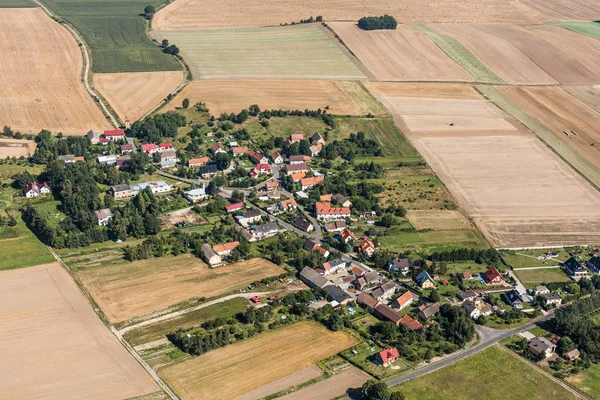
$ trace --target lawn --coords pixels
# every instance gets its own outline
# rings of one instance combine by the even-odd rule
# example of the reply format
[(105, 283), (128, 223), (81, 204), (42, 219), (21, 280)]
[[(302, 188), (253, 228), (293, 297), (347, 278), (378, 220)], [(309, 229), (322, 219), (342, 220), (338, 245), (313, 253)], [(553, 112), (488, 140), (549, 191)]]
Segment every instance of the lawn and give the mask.
[(393, 228), (388, 231), (386, 236), (377, 237), (380, 245), (391, 251), (401, 252), (408, 247), (414, 247), (424, 249), (434, 249), (437, 251), (451, 250), (455, 248), (462, 247), (485, 248), (485, 243), (480, 235), (474, 230), (425, 231), (409, 231)]
[(591, 367), (580, 372), (567, 378), (566, 381), (575, 386), (582, 391), (586, 393), (592, 397), (596, 399), (600, 398), (600, 364), (591, 364)]
[[(375, 363), (376, 354), (383, 349), (376, 345), (371, 346), (370, 344), (364, 342), (354, 347), (346, 350), (340, 353), (342, 357), (361, 369), (378, 379), (385, 379), (397, 375), (411, 367), (401, 359), (395, 362), (393, 366), (395, 369), (388, 367), (384, 367)], [(353, 354), (354, 350), (357, 354)]]
[(425, 25), (413, 25), (414, 28), (427, 34), (435, 44), (451, 58), (460, 65), (479, 81), (487, 83), (503, 83), (502, 79), (493, 72), (463, 46), (460, 42), (449, 36), (441, 33)]
[(243, 125), (247, 129), (252, 140), (266, 139), (270, 137), (278, 137), (287, 138), (294, 133), (301, 133), (307, 138), (316, 132), (323, 134), (328, 126), (319, 118), (290, 116), (286, 117), (273, 117), (269, 119), (269, 126), (266, 128), (261, 125), (257, 119), (251, 119)]
[(305, 24), (296, 26), (244, 29), (193, 30), (189, 31), (156, 31), (158, 39), (168, 39), (170, 43), (177, 45), (195, 71), (195, 77), (347, 77), (364, 78), (363, 74), (317, 24)]
[(522, 361), (495, 346), (457, 363), (427, 375), (412, 380), (397, 387), (397, 390), (404, 394), (407, 400), (417, 399), (462, 400), (500, 400), (518, 398), (537, 400), (554, 399), (552, 400), (575, 399), (572, 394)]
[(160, 6), (163, 2), (156, 0), (42, 0), (50, 10), (70, 23), (79, 31), (91, 49), (92, 55), (92, 70), (97, 73), (161, 71), (181, 70), (181, 65), (173, 57), (165, 55), (148, 37), (146, 31), (146, 20), (140, 15), (146, 5), (152, 4), (156, 7)]
[[(570, 257), (563, 249), (546, 249), (542, 250), (528, 250), (512, 251), (504, 250), (498, 251), (506, 263), (510, 265), (514, 269), (535, 267), (544, 266), (555, 266), (564, 261)], [(540, 261), (535, 258), (546, 252), (556, 252), (558, 256), (554, 258), (547, 259), (543, 261)]]
[(560, 268), (554, 268), (552, 269), (519, 270), (514, 271), (516, 275), (523, 284), (535, 284), (557, 282), (569, 282), (570, 279), (566, 273)]
[(560, 26), (573, 31), (593, 37), (600, 38), (600, 23), (593, 21), (588, 21), (582, 22), (570, 21), (568, 22), (552, 22), (549, 24)]
[(18, 217), (18, 224), (14, 227), (10, 227), (0, 228), (0, 237), (4, 238), (0, 240), (0, 253), (2, 256), (0, 259), (0, 270), (5, 270), (32, 266), (54, 262), (54, 258), (43, 243), (41, 243), (33, 233), (26, 227), (24, 222)]

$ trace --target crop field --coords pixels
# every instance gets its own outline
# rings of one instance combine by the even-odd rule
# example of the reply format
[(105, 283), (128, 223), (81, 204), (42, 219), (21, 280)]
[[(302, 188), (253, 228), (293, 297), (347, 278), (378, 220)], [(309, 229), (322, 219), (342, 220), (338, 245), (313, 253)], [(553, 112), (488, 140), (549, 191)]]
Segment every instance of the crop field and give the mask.
[(568, 87), (563, 87), (566, 91), (596, 111), (600, 113), (600, 86), (566, 86)]
[(373, 378), (369, 375), (356, 367), (352, 366), (343, 371), (327, 379), (284, 396), (280, 397), (281, 400), (307, 400), (305, 399), (317, 400), (334, 399), (347, 394), (347, 388), (357, 388), (361, 387), (363, 383)]
[(160, 39), (166, 39), (180, 48), (181, 52), (193, 69), (195, 78), (228, 78), (232, 77), (261, 78), (293, 77), (312, 78), (364, 78), (364, 74), (359, 69), (319, 26), (312, 24), (294, 26), (253, 29), (177, 31), (157, 31), (156, 36)]
[(126, 72), (171, 71), (182, 70), (181, 66), (177, 60), (163, 53), (148, 37), (146, 31), (146, 21), (142, 15), (145, 6), (151, 4), (157, 7), (163, 2), (156, 0), (130, 0), (126, 1), (118, 0), (44, 0), (43, 4), (53, 12), (73, 25), (82, 36), (91, 49), (92, 55), (92, 71), (98, 73)]
[(212, 269), (207, 266), (199, 259), (189, 255), (184, 255), (177, 257), (163, 257), (129, 263), (125, 262), (81, 269), (77, 274), (79, 278), (90, 291), (95, 300), (111, 322), (119, 322), (158, 311), (192, 298), (211, 297), (227, 294), (233, 290), (246, 287), (250, 283), (271, 276), (276, 276), (284, 273), (284, 269), (263, 259), (255, 259)]
[(588, 20), (600, 14), (600, 4), (594, 0), (583, 0), (567, 1), (567, 2), (560, 0), (520, 0), (523, 5), (527, 6), (543, 15), (545, 20), (555, 21), (558, 20)]
[(321, 325), (311, 322), (303, 322), (263, 333), (226, 347), (214, 350), (200, 356), (161, 369), (157, 372), (182, 399), (199, 399), (214, 400), (226, 398), (233, 398), (295, 372), (309, 365), (333, 355), (358, 343), (357, 339), (344, 332), (333, 332)]
[(251, 400), (262, 399), (290, 388), (297, 385), (301, 385), (305, 383), (318, 378), (323, 375), (323, 371), (317, 365), (313, 364), (291, 374), (262, 386), (235, 398), (234, 400)]
[(0, 253), (2, 256), (0, 259), (0, 270), (14, 269), (49, 263), (55, 260), (44, 244), (40, 242), (37, 238), (25, 225), (26, 224), (18, 219), (18, 226), (0, 228)]
[(0, 138), (0, 158), (16, 157), (18, 158), (22, 156), (26, 157), (33, 154), (37, 145), (34, 141), (24, 140), (8, 139), (4, 139)]
[(377, 80), (396, 81), (474, 81), (473, 77), (443, 52), (431, 39), (428, 35), (407, 25), (399, 25), (396, 30), (363, 31), (353, 22), (335, 22), (329, 24), (349, 48)]
[(0, 4), (0, 8), (19, 8), (34, 7), (38, 6), (32, 1), (34, 0), (3, 0)]
[(470, 400), (484, 399), (489, 400), (501, 400), (514, 397), (515, 392), (524, 398), (538, 400), (552, 399), (557, 400), (575, 400), (574, 396), (559, 385), (514, 356), (495, 346), (440, 370), (412, 380), (396, 387), (398, 391), (404, 394), (407, 400), (428, 399), (453, 400), (453, 399)]
[(191, 106), (200, 101), (206, 103), (210, 113), (217, 116), (224, 112), (237, 112), (254, 104), (259, 105), (261, 109), (282, 109), (287, 110), (324, 109), (329, 105), (328, 113), (338, 115), (366, 115), (370, 113), (378, 116), (387, 114), (387, 110), (365, 90), (361, 83), (352, 81), (306, 80), (251, 80), (242, 79), (238, 80), (205, 80), (195, 81), (187, 85), (168, 105), (166, 109), (174, 109), (180, 107), (184, 98), (189, 98)]
[(122, 121), (129, 120), (132, 122), (137, 120), (143, 116), (154, 107), (156, 106), (180, 85), (184, 79), (183, 73), (179, 71), (163, 71), (159, 72), (120, 73), (104, 74), (93, 74), (94, 85), (114, 109)]
[(39, 8), (12, 9), (0, 8), (0, 64), (2, 68), (0, 75), (0, 85), (2, 92), (0, 99), (0, 119), (3, 125), (7, 125), (24, 133), (36, 133), (43, 128), (67, 134), (82, 134), (92, 127), (97, 129), (110, 128), (109, 124), (81, 83), (82, 56), (76, 42), (69, 32), (51, 19)]
[(406, 215), (406, 217), (416, 230), (455, 230), (470, 229), (471, 225), (469, 222), (461, 212), (456, 210), (409, 210)]
[[(494, 88), (512, 104), (537, 121), (530, 128), (572, 166), (579, 171), (595, 185), (600, 188), (600, 131), (600, 113), (577, 99), (559, 87), (513, 87), (504, 86)], [(522, 122), (526, 125), (530, 122), (525, 118)], [(517, 119), (520, 115), (514, 115)]]
[(482, 62), (504, 81), (511, 84), (555, 84), (559, 83), (544, 71), (514, 45), (494, 34), (483, 29), (478, 25), (465, 25), (437, 24), (431, 26), (436, 30), (452, 37), (460, 42), (465, 48)]
[(551, 24), (555, 25), (572, 30), (572, 31), (583, 34), (597, 38), (600, 38), (600, 23), (596, 21), (590, 22), (573, 21), (569, 22), (554, 22)]
[(0, 272), (0, 329), (3, 333), (0, 351), (2, 355), (0, 392), (4, 398), (42, 398), (46, 399), (83, 398), (122, 399), (158, 392), (159, 388), (146, 372), (109, 331), (98, 318), (71, 278), (58, 264), (54, 263), (30, 268)]
[(526, 285), (529, 284), (536, 284), (556, 282), (569, 282), (570, 279), (566, 273), (560, 268), (543, 268), (545, 269), (523, 270), (516, 270), (515, 273), (521, 282)]

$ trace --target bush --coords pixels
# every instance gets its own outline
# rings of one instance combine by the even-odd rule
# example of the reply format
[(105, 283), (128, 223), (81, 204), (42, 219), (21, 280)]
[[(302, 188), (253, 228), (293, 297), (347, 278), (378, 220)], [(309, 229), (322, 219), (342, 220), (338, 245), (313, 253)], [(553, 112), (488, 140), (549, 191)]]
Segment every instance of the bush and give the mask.
[(388, 15), (377, 17), (364, 17), (359, 20), (358, 23), (359, 28), (366, 30), (377, 30), (388, 29), (395, 30), (397, 26), (397, 22), (395, 18)]

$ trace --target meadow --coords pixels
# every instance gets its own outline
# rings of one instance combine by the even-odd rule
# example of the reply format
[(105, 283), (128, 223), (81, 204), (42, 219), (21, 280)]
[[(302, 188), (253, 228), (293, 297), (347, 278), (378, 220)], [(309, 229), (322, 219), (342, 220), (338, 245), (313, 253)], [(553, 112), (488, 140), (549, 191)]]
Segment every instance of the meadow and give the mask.
[(560, 268), (548, 268), (549, 269), (520, 270), (516, 270), (515, 273), (521, 282), (526, 285), (529, 284), (536, 284), (556, 282), (568, 282), (571, 280), (564, 271)]

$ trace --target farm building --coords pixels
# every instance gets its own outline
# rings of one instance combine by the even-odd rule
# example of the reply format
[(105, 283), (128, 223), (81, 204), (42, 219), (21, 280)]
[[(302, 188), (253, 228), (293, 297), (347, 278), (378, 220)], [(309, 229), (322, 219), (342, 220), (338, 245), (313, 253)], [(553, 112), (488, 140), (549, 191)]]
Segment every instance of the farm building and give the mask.
[(439, 312), (440, 308), (440, 304), (441, 303), (437, 302), (433, 304), (418, 311), (418, 315), (422, 320), (426, 321), (431, 317), (435, 315)]
[(299, 277), (303, 282), (311, 288), (320, 287), (318, 288), (323, 288), (332, 283), (332, 282), (325, 278), (313, 269), (307, 266), (300, 272)]
[(216, 253), (210, 245), (206, 243), (202, 245), (202, 249), (203, 257), (207, 263), (211, 266), (215, 266), (221, 264), (222, 260), (220, 256)]

